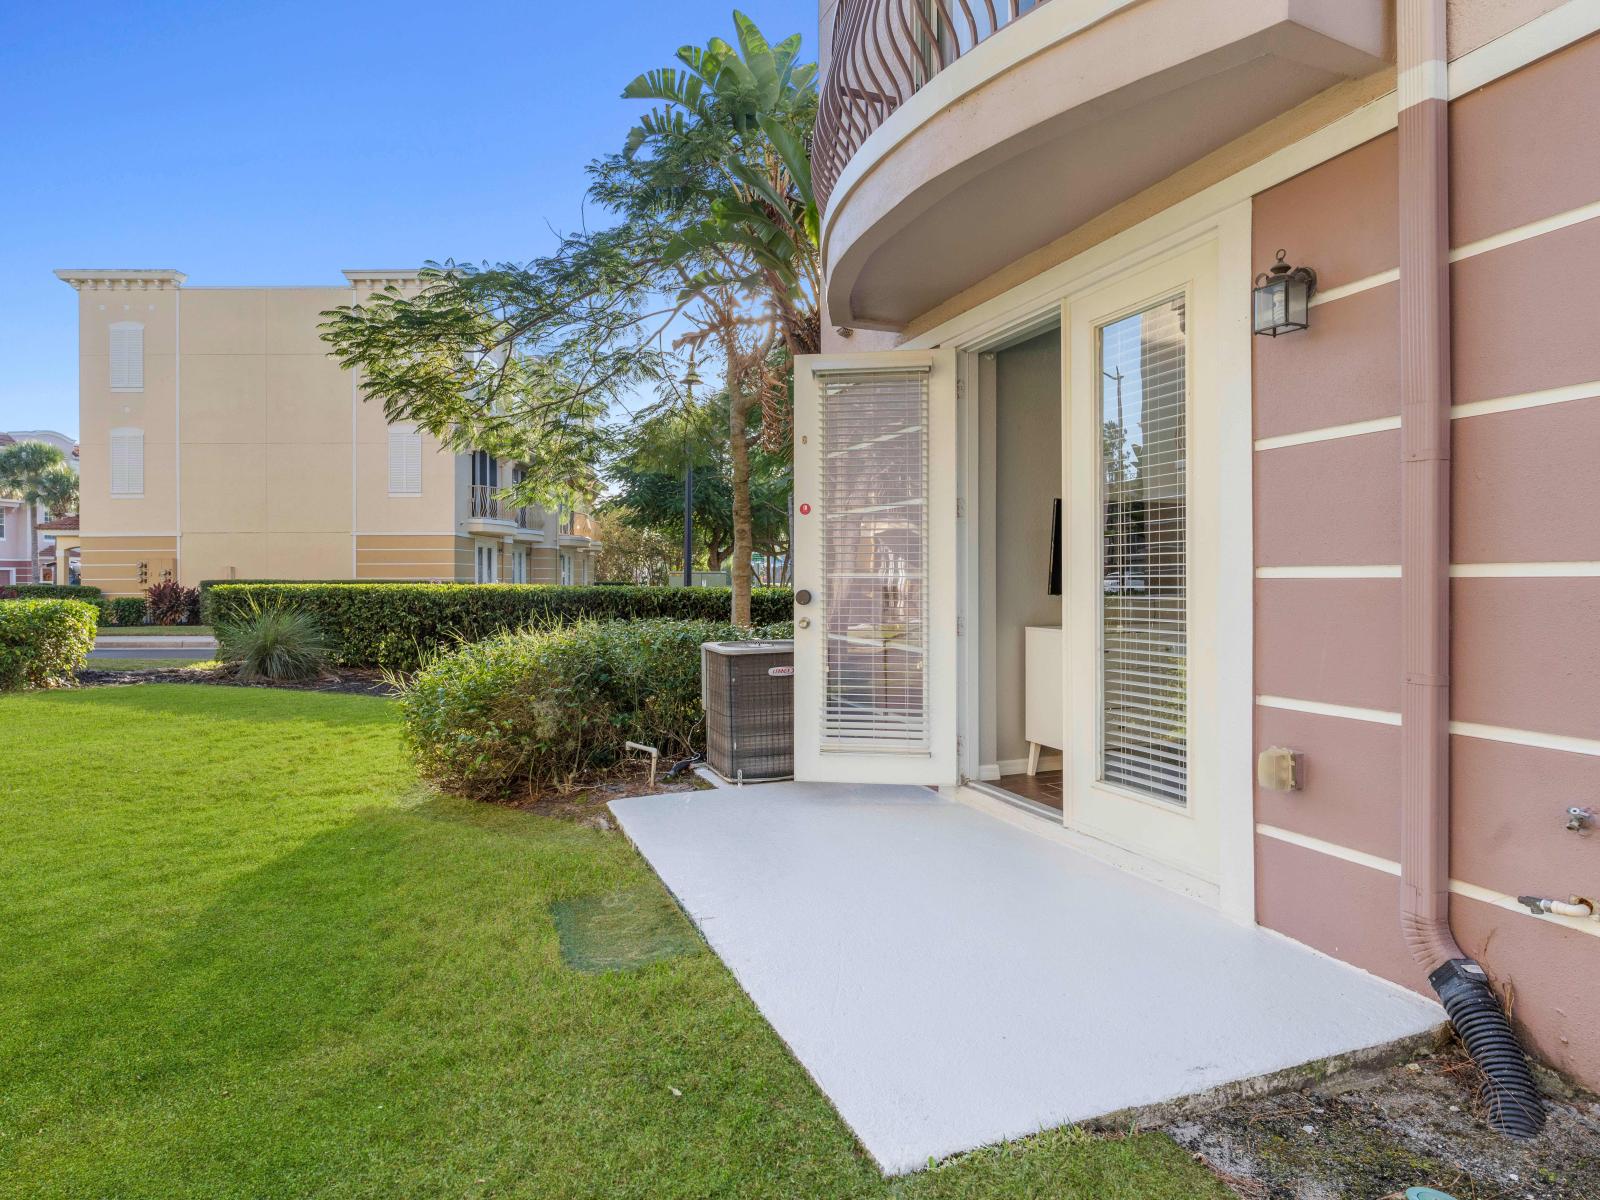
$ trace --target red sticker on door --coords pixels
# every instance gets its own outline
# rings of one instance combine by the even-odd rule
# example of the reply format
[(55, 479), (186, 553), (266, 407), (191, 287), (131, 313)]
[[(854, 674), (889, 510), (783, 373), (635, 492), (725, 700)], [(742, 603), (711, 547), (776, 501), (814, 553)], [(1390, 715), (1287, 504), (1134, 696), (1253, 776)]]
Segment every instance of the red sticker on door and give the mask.
[(801, 515), (809, 515), (811, 511), (811, 506), (807, 503), (802, 503), (799, 507), (799, 511)]

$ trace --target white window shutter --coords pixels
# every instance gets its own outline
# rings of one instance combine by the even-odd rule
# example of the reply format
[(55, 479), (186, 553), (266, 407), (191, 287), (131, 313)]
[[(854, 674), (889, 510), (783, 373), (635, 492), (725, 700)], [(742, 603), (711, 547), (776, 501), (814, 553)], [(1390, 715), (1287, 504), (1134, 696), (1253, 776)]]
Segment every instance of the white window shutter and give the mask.
[(125, 428), (112, 430), (110, 436), (110, 487), (112, 496), (138, 497), (144, 494), (144, 440), (142, 429)]
[(421, 433), (413, 427), (398, 426), (389, 428), (389, 494), (394, 495), (420, 495), (422, 491), (421, 468)]
[(144, 387), (144, 326), (136, 322), (119, 322), (110, 325), (110, 386), (113, 391), (142, 391)]

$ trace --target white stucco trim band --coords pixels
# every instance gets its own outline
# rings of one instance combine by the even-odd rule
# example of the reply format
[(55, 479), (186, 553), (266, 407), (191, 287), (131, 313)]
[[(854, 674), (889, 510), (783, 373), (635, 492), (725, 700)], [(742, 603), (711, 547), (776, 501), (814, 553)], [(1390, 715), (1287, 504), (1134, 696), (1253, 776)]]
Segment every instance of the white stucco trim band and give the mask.
[[(1600, 398), (1600, 380), (1463, 403), (1452, 407), (1451, 418), (1457, 420), (1589, 399)], [(1260, 452), (1399, 429), (1400, 418), (1393, 416), (1257, 439), (1253, 449)]]
[[(1263, 836), (1396, 877), (1400, 876), (1400, 863), (1375, 855), (1265, 823), (1258, 823), (1255, 830)], [(1515, 896), (1452, 878), (1449, 885), (1451, 893), (1479, 901), (1531, 918), (1536, 916), (1519, 903)], [(1592, 936), (1600, 936), (1600, 921), (1593, 917), (1563, 917), (1552, 914), (1540, 914), (1535, 919), (1553, 922)]]

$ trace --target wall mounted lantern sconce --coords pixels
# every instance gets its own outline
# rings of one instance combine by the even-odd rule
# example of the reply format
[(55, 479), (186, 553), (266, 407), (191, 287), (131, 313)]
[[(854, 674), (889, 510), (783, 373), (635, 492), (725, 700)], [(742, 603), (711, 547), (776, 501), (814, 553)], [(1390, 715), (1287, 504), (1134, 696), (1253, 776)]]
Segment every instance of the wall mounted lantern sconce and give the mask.
[(1305, 266), (1293, 267), (1285, 262), (1286, 251), (1279, 249), (1275, 263), (1269, 270), (1256, 276), (1253, 291), (1253, 326), (1255, 334), (1276, 337), (1281, 334), (1306, 329), (1309, 323), (1309, 305), (1316, 288), (1316, 273)]

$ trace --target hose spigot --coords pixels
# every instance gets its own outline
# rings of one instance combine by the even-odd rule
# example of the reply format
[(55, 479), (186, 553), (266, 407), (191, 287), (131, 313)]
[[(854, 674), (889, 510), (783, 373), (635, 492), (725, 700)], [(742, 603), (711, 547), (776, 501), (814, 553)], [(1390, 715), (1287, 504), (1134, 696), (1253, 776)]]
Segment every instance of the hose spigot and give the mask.
[(1593, 809), (1588, 807), (1569, 807), (1567, 811), (1568, 819), (1565, 827), (1568, 831), (1579, 832), (1585, 832), (1592, 827), (1595, 821), (1596, 815)]

